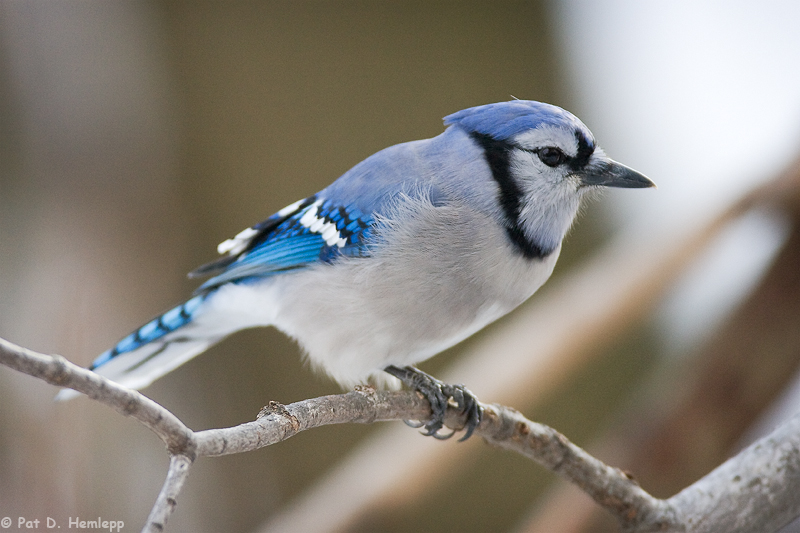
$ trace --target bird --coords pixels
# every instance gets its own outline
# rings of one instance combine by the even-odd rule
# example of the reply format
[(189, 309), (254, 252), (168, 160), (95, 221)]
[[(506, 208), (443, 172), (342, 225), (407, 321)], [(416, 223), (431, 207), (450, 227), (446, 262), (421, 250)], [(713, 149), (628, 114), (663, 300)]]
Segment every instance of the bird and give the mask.
[[(149, 321), (95, 359), (89, 369), (129, 388), (141, 389), (240, 329), (272, 325), (297, 341), (312, 367), (323, 371), (344, 387), (369, 382), (383, 386), (403, 383), (421, 393), (431, 402), (432, 419), (416, 425), (435, 438), (450, 438), (440, 432), (448, 403), (454, 402), (466, 417), (464, 441), (480, 423), (482, 407), (466, 386), (445, 384), (414, 366), (456, 344), (518, 307), (538, 290), (551, 275), (565, 238), (587, 193), (605, 188), (647, 188), (655, 185), (648, 177), (608, 157), (583, 122), (570, 112), (548, 103), (518, 99), (466, 108), (443, 118), (445, 130), (436, 137), (390, 146), (361, 161), (321, 191), (296, 202), (218, 245), (221, 257), (190, 272), (190, 277), (208, 277), (188, 300)], [(65, 388), (60, 399), (78, 394)]]

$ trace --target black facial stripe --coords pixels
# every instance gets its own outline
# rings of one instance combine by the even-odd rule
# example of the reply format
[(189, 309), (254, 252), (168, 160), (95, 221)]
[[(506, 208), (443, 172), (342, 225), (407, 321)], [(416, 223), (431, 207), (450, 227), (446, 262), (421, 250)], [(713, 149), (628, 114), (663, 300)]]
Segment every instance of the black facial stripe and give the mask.
[(519, 223), (520, 216), (522, 191), (510, 173), (510, 152), (514, 147), (508, 142), (497, 140), (488, 135), (475, 132), (471, 132), (471, 136), (482, 148), (494, 179), (498, 184), (500, 190), (498, 198), (506, 219), (505, 229), (510, 240), (525, 257), (531, 259), (541, 259), (552, 253), (552, 249), (544, 249), (536, 243), (529, 240), (525, 235)]
[(588, 164), (589, 160), (595, 149), (594, 145), (590, 142), (582, 131), (576, 129), (575, 135), (578, 146), (578, 150), (575, 156), (571, 158), (568, 158), (568, 164), (570, 169), (575, 171), (583, 169)]

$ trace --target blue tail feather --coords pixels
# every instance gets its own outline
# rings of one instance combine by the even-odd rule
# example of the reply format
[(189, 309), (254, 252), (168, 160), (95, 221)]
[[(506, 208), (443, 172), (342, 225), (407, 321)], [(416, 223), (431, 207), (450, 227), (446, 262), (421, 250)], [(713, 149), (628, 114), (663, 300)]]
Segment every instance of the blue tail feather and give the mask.
[(209, 293), (195, 296), (195, 297), (155, 318), (121, 340), (112, 348), (104, 352), (93, 361), (90, 369), (95, 370), (121, 354), (133, 351), (166, 335), (175, 331), (191, 322), (194, 315)]

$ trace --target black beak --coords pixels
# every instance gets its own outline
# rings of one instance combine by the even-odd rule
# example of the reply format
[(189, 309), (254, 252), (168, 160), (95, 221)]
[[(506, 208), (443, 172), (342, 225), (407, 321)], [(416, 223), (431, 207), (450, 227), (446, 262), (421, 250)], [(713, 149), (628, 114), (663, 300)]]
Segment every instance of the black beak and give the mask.
[(604, 159), (589, 164), (581, 173), (581, 180), (585, 186), (596, 186), (626, 188), (642, 188), (655, 187), (655, 184), (648, 178), (642, 174), (622, 164), (610, 159)]

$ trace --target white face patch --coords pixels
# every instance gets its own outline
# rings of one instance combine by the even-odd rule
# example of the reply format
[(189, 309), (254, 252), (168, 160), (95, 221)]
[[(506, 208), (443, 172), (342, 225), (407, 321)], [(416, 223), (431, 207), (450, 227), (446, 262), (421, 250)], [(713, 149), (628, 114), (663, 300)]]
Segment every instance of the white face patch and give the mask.
[(511, 139), (511, 143), (526, 150), (533, 150), (545, 147), (556, 147), (560, 149), (569, 157), (574, 157), (577, 155), (578, 145), (574, 130), (556, 126), (544, 125), (537, 128), (522, 133)]
[[(585, 189), (581, 187), (580, 178), (571, 167), (572, 161), (587, 157), (587, 153), (579, 154), (580, 150), (593, 149), (593, 139), (588, 130), (552, 125), (545, 125), (520, 134), (508, 141), (514, 148), (509, 151), (509, 172), (520, 193), (520, 204), (517, 221), (527, 236), (545, 248), (551, 248), (558, 245), (574, 219)], [(556, 148), (571, 160), (550, 167), (535, 153), (546, 147)], [(585, 138), (588, 144), (582, 147), (579, 137)]]

